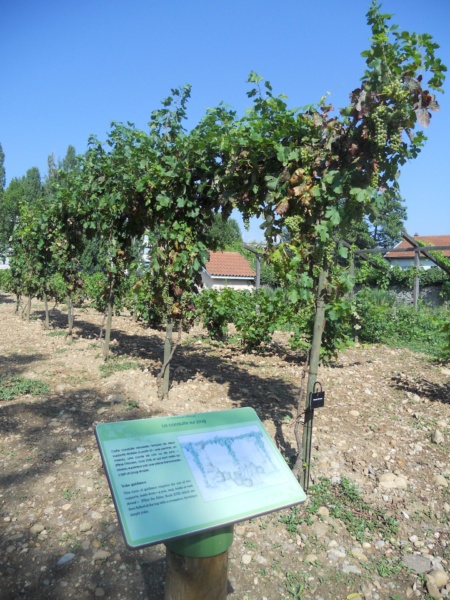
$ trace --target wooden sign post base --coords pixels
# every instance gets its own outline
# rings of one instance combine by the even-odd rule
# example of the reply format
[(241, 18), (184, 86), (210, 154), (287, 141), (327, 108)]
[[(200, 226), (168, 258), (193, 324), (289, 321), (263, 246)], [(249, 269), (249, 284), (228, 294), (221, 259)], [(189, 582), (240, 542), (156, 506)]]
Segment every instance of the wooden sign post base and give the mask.
[(227, 590), (228, 551), (233, 539), (233, 526), (227, 526), (201, 534), (187, 537), (171, 542), (166, 542), (166, 567), (165, 600), (226, 600)]

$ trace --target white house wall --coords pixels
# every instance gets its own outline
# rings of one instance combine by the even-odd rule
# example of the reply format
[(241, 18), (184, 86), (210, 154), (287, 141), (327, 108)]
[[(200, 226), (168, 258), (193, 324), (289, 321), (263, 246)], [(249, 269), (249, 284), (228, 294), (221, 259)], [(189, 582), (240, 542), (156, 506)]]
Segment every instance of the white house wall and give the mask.
[(8, 257), (5, 259), (0, 259), (0, 270), (9, 269), (9, 259)]
[(239, 278), (225, 277), (211, 277), (207, 272), (202, 272), (201, 275), (203, 284), (205, 288), (219, 290), (225, 288), (231, 288), (237, 290), (250, 290), (250, 291), (255, 289), (254, 281), (246, 279)]
[[(390, 257), (389, 262), (392, 266), (397, 266), (403, 269), (408, 269), (414, 267), (414, 259), (409, 259), (404, 258), (396, 259), (391, 259)], [(431, 268), (436, 265), (431, 261), (429, 259), (425, 259), (421, 258), (420, 261), (420, 268), (427, 269)]]

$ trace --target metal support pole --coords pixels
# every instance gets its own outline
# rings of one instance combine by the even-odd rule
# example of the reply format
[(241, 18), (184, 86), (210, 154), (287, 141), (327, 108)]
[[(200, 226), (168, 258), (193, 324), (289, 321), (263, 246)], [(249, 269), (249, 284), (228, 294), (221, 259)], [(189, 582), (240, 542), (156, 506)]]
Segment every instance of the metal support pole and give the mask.
[(257, 290), (260, 289), (260, 258), (261, 258), (260, 254), (256, 254), (256, 288)]

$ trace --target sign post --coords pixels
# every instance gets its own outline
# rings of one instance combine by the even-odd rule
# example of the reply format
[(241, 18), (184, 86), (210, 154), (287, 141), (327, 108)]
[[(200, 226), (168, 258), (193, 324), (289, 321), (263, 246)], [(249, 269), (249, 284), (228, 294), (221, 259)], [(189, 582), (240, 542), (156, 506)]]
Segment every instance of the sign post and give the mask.
[(233, 540), (233, 525), (216, 529), (206, 533), (187, 537), (166, 543), (166, 569), (165, 600), (226, 600), (227, 587), (228, 550)]
[(167, 549), (166, 600), (225, 600), (228, 549), (232, 544), (234, 523), (298, 504), (306, 499), (305, 494), (253, 409), (242, 408), (224, 411), (100, 424), (95, 431), (106, 474), (126, 544), (131, 550), (163, 542)]

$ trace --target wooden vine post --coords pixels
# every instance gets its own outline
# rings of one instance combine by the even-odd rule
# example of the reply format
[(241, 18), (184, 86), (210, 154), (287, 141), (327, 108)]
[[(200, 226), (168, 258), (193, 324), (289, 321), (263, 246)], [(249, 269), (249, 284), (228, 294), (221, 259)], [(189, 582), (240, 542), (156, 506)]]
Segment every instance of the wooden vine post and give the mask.
[(43, 296), (44, 302), (45, 317), (44, 328), (46, 330), (48, 330), (50, 326), (49, 315), (48, 304), (48, 300), (47, 295), (45, 292)]
[(305, 406), (305, 414), (302, 441), (302, 451), (301, 455), (302, 465), (302, 470), (300, 483), (304, 490), (308, 490), (310, 474), (311, 454), (314, 410), (311, 406), (311, 398), (316, 385), (320, 358), (320, 352), (322, 341), (322, 337), (325, 325), (325, 300), (324, 295), (326, 291), (328, 273), (327, 269), (323, 269), (319, 276), (314, 324), (313, 335), (310, 352), (309, 363), (309, 370)]
[(73, 339), (73, 324), (74, 320), (73, 311), (73, 306), (72, 299), (70, 295), (68, 295), (67, 298), (67, 302), (68, 324), (68, 329), (65, 338), (70, 340), (71, 342)]
[(103, 349), (104, 360), (107, 361), (109, 357), (110, 338), (111, 334), (112, 321), (114, 301), (114, 282), (111, 282), (109, 291), (107, 309), (107, 314), (105, 334)]
[(166, 325), (166, 334), (164, 344), (163, 369), (162, 392), (162, 398), (167, 399), (169, 391), (170, 379), (170, 363), (172, 348), (173, 325), (173, 321), (171, 317), (168, 317)]
[(173, 341), (173, 331), (174, 323), (173, 318), (169, 316), (166, 323), (166, 332), (164, 344), (164, 349), (163, 362), (160, 371), (157, 376), (157, 384), (158, 396), (161, 401), (168, 398), (170, 383), (170, 364), (177, 347), (181, 341), (182, 329), (182, 321), (179, 319), (178, 326), (178, 332), (177, 339)]
[(261, 263), (261, 259), (264, 255), (253, 248), (253, 247), (249, 245), (244, 243), (243, 246), (246, 250), (248, 250), (254, 254), (255, 256), (256, 261), (255, 266), (256, 266), (255, 270), (256, 272), (255, 289), (260, 289), (260, 281)]

